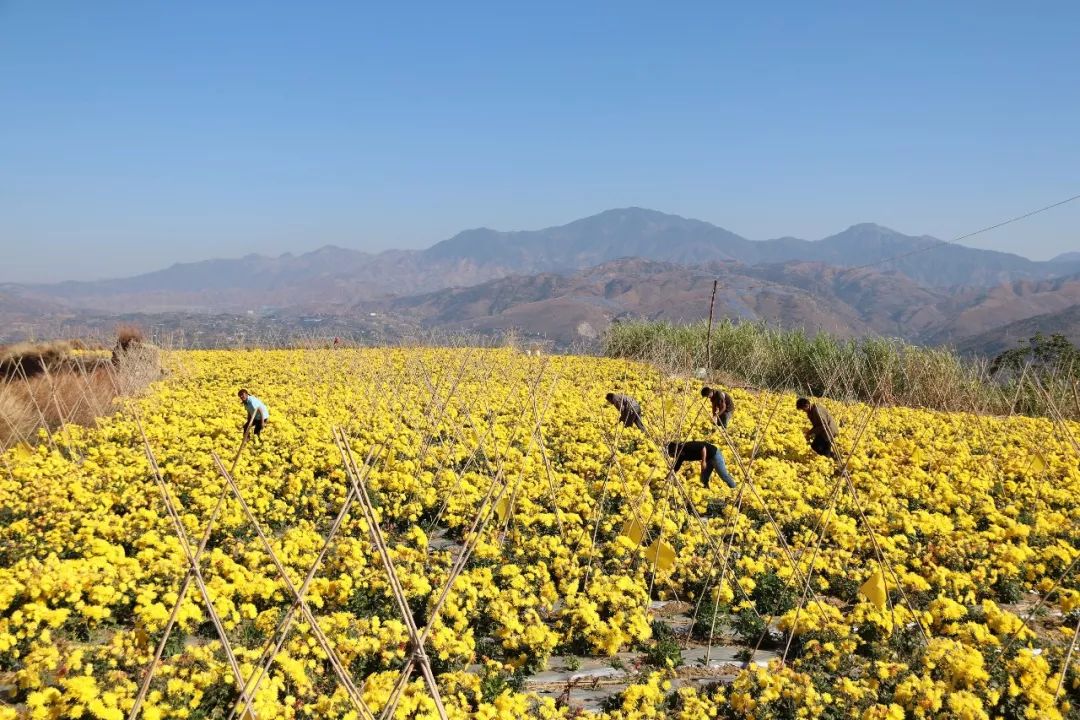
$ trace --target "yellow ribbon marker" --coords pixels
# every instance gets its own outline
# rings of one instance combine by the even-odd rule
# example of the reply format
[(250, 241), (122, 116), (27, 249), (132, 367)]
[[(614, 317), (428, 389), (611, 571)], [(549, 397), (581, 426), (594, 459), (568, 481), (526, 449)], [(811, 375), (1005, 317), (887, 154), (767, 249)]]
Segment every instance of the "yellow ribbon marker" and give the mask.
[(509, 517), (510, 507), (510, 500), (505, 495), (496, 502), (495, 513), (500, 523), (505, 523)]
[(620, 532), (620, 534), (628, 538), (634, 543), (640, 545), (644, 536), (644, 529), (642, 525), (636, 517), (632, 517), (625, 523)]
[(880, 569), (873, 573), (869, 579), (859, 588), (859, 592), (871, 602), (880, 610), (885, 608), (887, 596), (886, 588), (883, 576)]
[(649, 562), (662, 570), (669, 570), (675, 565), (676, 553), (672, 547), (658, 538), (647, 548), (646, 557)]
[(1041, 474), (1045, 472), (1047, 468), (1046, 464), (1041, 455), (1035, 454), (1029, 467), (1029, 472), (1032, 474)]
[(12, 449), (15, 460), (24, 462), (29, 460), (33, 456), (34, 452), (33, 448), (25, 441), (21, 441), (14, 445)]

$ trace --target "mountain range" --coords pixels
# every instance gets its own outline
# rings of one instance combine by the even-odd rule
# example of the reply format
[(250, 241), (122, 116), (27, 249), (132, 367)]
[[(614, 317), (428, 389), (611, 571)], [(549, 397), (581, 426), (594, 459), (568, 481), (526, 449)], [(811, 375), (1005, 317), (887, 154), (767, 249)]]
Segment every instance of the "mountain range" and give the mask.
[(513, 327), (565, 343), (595, 336), (615, 318), (700, 319), (706, 312), (713, 279), (720, 281), (716, 312), (723, 317), (755, 319), (849, 335), (884, 334), (922, 342), (960, 344), (973, 337), (993, 337), (994, 328), (1060, 313), (1080, 302), (1080, 253), (1066, 253), (1043, 263), (1012, 254), (972, 248), (924, 236), (910, 236), (867, 222), (814, 242), (790, 237), (756, 242), (709, 223), (639, 208), (625, 208), (601, 213), (560, 226), (531, 231), (502, 232), (484, 228), (464, 231), (423, 251), (392, 250), (374, 254), (333, 246), (298, 255), (244, 257), (178, 264), (156, 272), (108, 281), (0, 285), (0, 320), (17, 308), (21, 317), (67, 313), (107, 317), (109, 313), (266, 313), (399, 318), (426, 326), (490, 332)]

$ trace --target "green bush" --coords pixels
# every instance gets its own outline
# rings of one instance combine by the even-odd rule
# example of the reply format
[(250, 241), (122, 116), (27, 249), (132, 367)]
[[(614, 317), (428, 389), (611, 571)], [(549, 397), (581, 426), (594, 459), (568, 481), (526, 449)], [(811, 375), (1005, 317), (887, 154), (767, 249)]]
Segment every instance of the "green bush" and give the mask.
[(707, 345), (707, 325), (639, 321), (614, 323), (604, 337), (604, 353), (609, 356), (651, 362), (674, 370), (693, 371), (703, 367), (750, 386), (817, 396), (944, 410), (1047, 415), (1054, 409), (1067, 417), (1080, 418), (1080, 394), (1076, 390), (1080, 375), (1080, 352), (1059, 336), (1031, 338), (1026, 347), (1004, 353), (990, 363), (961, 357), (949, 349), (915, 346), (899, 339), (872, 337), (845, 340), (821, 332), (811, 335), (802, 330), (787, 330), (761, 323), (724, 321), (713, 325), (711, 340)]
[(662, 669), (675, 668), (682, 664), (683, 660), (680, 646), (672, 629), (664, 622), (656, 619), (652, 624), (652, 638), (644, 649), (644, 661), (647, 665)]
[(691, 631), (694, 638), (705, 642), (723, 633), (726, 623), (724, 618), (729, 612), (729, 607), (722, 603), (718, 604), (707, 600), (702, 603), (696, 616)]
[(750, 645), (754, 645), (763, 634), (767, 627), (765, 621), (760, 617), (749, 607), (744, 607), (737, 612), (732, 623), (732, 628), (741, 641)]
[(794, 592), (775, 572), (771, 570), (758, 575), (754, 578), (755, 586), (751, 594), (758, 612), (763, 615), (780, 616), (794, 608), (796, 598)]

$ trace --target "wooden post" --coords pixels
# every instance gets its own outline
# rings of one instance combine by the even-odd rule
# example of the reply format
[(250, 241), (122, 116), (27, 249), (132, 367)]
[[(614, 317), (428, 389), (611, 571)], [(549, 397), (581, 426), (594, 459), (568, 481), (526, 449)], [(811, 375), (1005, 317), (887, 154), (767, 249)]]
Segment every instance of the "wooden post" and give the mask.
[(707, 374), (711, 374), (713, 370), (711, 360), (711, 335), (713, 323), (714, 305), (718, 284), (718, 280), (714, 279), (709, 307), (708, 323), (706, 345), (707, 360), (706, 365), (706, 370)]

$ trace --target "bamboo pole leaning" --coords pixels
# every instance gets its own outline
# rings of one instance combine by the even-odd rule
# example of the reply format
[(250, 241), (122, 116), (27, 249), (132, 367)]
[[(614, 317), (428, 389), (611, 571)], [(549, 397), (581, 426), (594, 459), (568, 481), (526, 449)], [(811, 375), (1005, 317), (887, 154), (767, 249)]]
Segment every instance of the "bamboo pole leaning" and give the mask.
[[(419, 637), (412, 612), (387, 547), (376, 515), (367, 492), (366, 485), (357, 478), (350, 462), (349, 478), (351, 487), (358, 497), (373, 542), (379, 554), (401, 617), (409, 634), (413, 655), (417, 660), (441, 720), (447, 720), (446, 713), (434, 674)], [(347, 437), (343, 442), (347, 443)]]
[[(323, 632), (304, 597), (295, 586), (266, 536), (231, 475), (226, 469), (216, 453), (211, 454), (218, 470), (230, 487), (250, 525), (255, 531), (289, 593), (294, 599), (317, 642), (327, 657), (335, 674), (346, 690), (358, 713), (363, 717), (368, 717), (370, 712), (337, 653)], [(245, 704), (245, 712), (252, 712), (252, 697), (246, 691), (242, 700)]]
[[(168, 640), (172, 632), (178, 617), (180, 609), (194, 580), (194, 571), (189, 568), (181, 585), (154, 655), (145, 672), (137, 695), (132, 708), (128, 715), (128, 720), (133, 720), (137, 717), (148, 692), (150, 684), (164, 652)], [(203, 554), (227, 494), (227, 488), (223, 488), (222, 492), (206, 527), (193, 559), (195, 563), (199, 562)]]
[[(300, 608), (300, 601), (297, 597), (264, 644), (257, 667), (253, 670), (247, 681), (251, 688), (250, 693), (254, 695), (274, 663), (277, 655), (286, 642), (295, 623), (297, 612)], [(309, 587), (326, 556), (356, 496), (354, 489), (350, 486), (345, 500), (326, 537), (319, 553), (310, 567), (298, 592), (301, 597), (305, 597)], [(370, 450), (363, 466), (365, 472), (369, 472), (384, 449), (380, 447)], [(235, 718), (241, 711), (241, 705), (235, 704), (228, 720)], [(366, 718), (373, 717), (369, 708)]]
[[(142, 425), (141, 420), (136, 413), (135, 419), (144, 443), (144, 448), (153, 476), (161, 493), (170, 520), (179, 541), (194, 582), (202, 597), (208, 614), (221, 642), (229, 666), (238, 687), (242, 699), (250, 705), (250, 699), (246, 690), (245, 683), (229, 639), (208, 591), (199, 565), (192, 552), (187, 535), (174, 504)], [(251, 718), (257, 717), (252, 710)]]
[[(426, 626), (415, 634), (415, 639), (411, 641), (413, 649), (381, 714), (381, 718), (391, 718), (405, 687), (416, 665), (430, 664), (423, 649), (427, 640), (456, 580), (461, 573), (479, 542), (481, 536), (496, 513), (496, 507), (510, 486), (503, 482), (502, 470), (494, 478), (481, 502), (471, 527), (465, 534), (466, 543), (450, 570), (448, 578), (430, 612)], [(343, 459), (350, 482), (356, 489), (362, 503), (372, 510), (370, 499), (366, 499), (366, 489), (359, 483), (355, 460), (348, 437), (338, 429), (335, 433), (335, 440)], [(381, 529), (372, 511), (370, 525), (373, 538), (378, 537), (377, 543), (385, 550), (385, 544), (381, 539)]]

